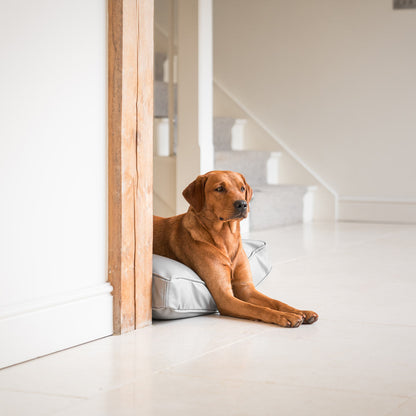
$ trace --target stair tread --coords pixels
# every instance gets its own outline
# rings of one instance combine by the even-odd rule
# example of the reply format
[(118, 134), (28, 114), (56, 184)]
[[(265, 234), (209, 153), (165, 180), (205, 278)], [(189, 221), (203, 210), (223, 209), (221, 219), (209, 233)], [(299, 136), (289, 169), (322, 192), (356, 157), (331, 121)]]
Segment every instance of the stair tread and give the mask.
[(235, 122), (235, 118), (223, 117), (214, 117), (214, 147), (216, 151), (222, 151), (231, 150), (231, 140), (232, 136), (231, 131), (233, 126)]
[(250, 228), (253, 230), (260, 230), (275, 226), (280, 226), (301, 223), (303, 220), (303, 200), (304, 196), (308, 190), (308, 186), (302, 185), (281, 184), (277, 185), (265, 184), (258, 184), (253, 187), (253, 198), (250, 204)]
[(228, 155), (232, 154), (237, 157), (245, 156), (252, 154), (257, 155), (255, 154), (264, 155), (270, 155), (271, 152), (268, 150), (235, 150), (231, 149), (227, 150), (217, 150), (216, 148), (216, 153), (221, 154)]
[(235, 117), (229, 117), (219, 116), (215, 116), (214, 119), (214, 121), (218, 121), (219, 122), (223, 120), (232, 120), (234, 121), (238, 119)]
[(230, 170), (238, 172), (244, 175), (248, 183), (253, 184), (261, 184), (267, 182), (267, 161), (270, 155), (270, 152), (245, 150), (241, 151), (215, 151), (215, 168), (219, 170)]
[(155, 52), (154, 65), (154, 81), (162, 81), (163, 79), (163, 65), (166, 58), (166, 53), (159, 52)]
[(308, 189), (308, 185), (294, 184), (255, 184), (254, 187), (255, 190), (261, 192), (267, 191), (271, 191), (275, 189), (280, 190), (291, 190), (295, 189), (304, 191), (305, 193)]
[[(168, 117), (168, 96), (169, 84), (163, 81), (155, 80), (154, 83), (154, 117)], [(174, 112), (177, 113), (177, 102), (176, 98), (177, 94), (177, 87), (175, 83), (174, 88), (175, 100), (175, 107)]]

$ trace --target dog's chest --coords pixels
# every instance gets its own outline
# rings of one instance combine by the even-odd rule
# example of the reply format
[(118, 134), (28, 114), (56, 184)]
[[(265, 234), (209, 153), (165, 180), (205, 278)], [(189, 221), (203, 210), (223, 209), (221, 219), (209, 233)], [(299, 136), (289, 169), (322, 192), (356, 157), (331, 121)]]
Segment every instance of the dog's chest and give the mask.
[(225, 232), (220, 235), (216, 236), (215, 240), (215, 244), (222, 253), (226, 254), (232, 264), (236, 258), (240, 247), (240, 240), (239, 236), (237, 237), (234, 233), (230, 232)]

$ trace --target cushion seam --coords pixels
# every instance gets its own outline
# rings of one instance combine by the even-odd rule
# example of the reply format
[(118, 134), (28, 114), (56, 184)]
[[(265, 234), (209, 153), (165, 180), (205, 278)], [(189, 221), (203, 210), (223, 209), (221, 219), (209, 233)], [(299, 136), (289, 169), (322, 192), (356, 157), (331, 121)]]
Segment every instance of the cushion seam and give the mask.
[(201, 311), (208, 312), (216, 312), (219, 310), (217, 309), (191, 309), (187, 308), (183, 309), (168, 307), (152, 307), (153, 310), (167, 310), (176, 312), (180, 311), (187, 312), (197, 312)]
[(266, 247), (266, 243), (264, 241), (258, 240), (256, 241), (260, 241), (264, 244), (261, 246), (256, 248), (251, 252), (249, 256), (247, 256), (249, 260), (254, 254), (255, 254), (260, 251), (264, 249)]

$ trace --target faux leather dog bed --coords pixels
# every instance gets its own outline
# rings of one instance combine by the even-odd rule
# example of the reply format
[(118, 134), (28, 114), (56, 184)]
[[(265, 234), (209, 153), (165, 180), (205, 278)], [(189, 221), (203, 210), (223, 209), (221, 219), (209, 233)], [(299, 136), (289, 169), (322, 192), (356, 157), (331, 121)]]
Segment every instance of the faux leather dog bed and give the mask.
[[(217, 312), (217, 307), (210, 293), (205, 284), (193, 270), (183, 264), (171, 259), (157, 255), (153, 255), (152, 309), (153, 319), (159, 319), (164, 320), (185, 318), (214, 313)], [(262, 241), (244, 239), (242, 241), (243, 247), (248, 257), (255, 286), (259, 285), (271, 271), (271, 265), (266, 248), (266, 243)]]

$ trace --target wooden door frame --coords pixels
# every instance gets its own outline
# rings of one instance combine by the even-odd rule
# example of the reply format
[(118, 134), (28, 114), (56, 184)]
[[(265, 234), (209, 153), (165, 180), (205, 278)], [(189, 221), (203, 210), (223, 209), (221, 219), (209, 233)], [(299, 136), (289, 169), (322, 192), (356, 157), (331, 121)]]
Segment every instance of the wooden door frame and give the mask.
[(113, 288), (113, 322), (115, 334), (121, 334), (151, 324), (152, 246), (152, 227), (153, 159), (153, 84), (154, 36), (153, 32), (154, 10), (153, 0), (108, 0), (108, 176), (108, 276)]

